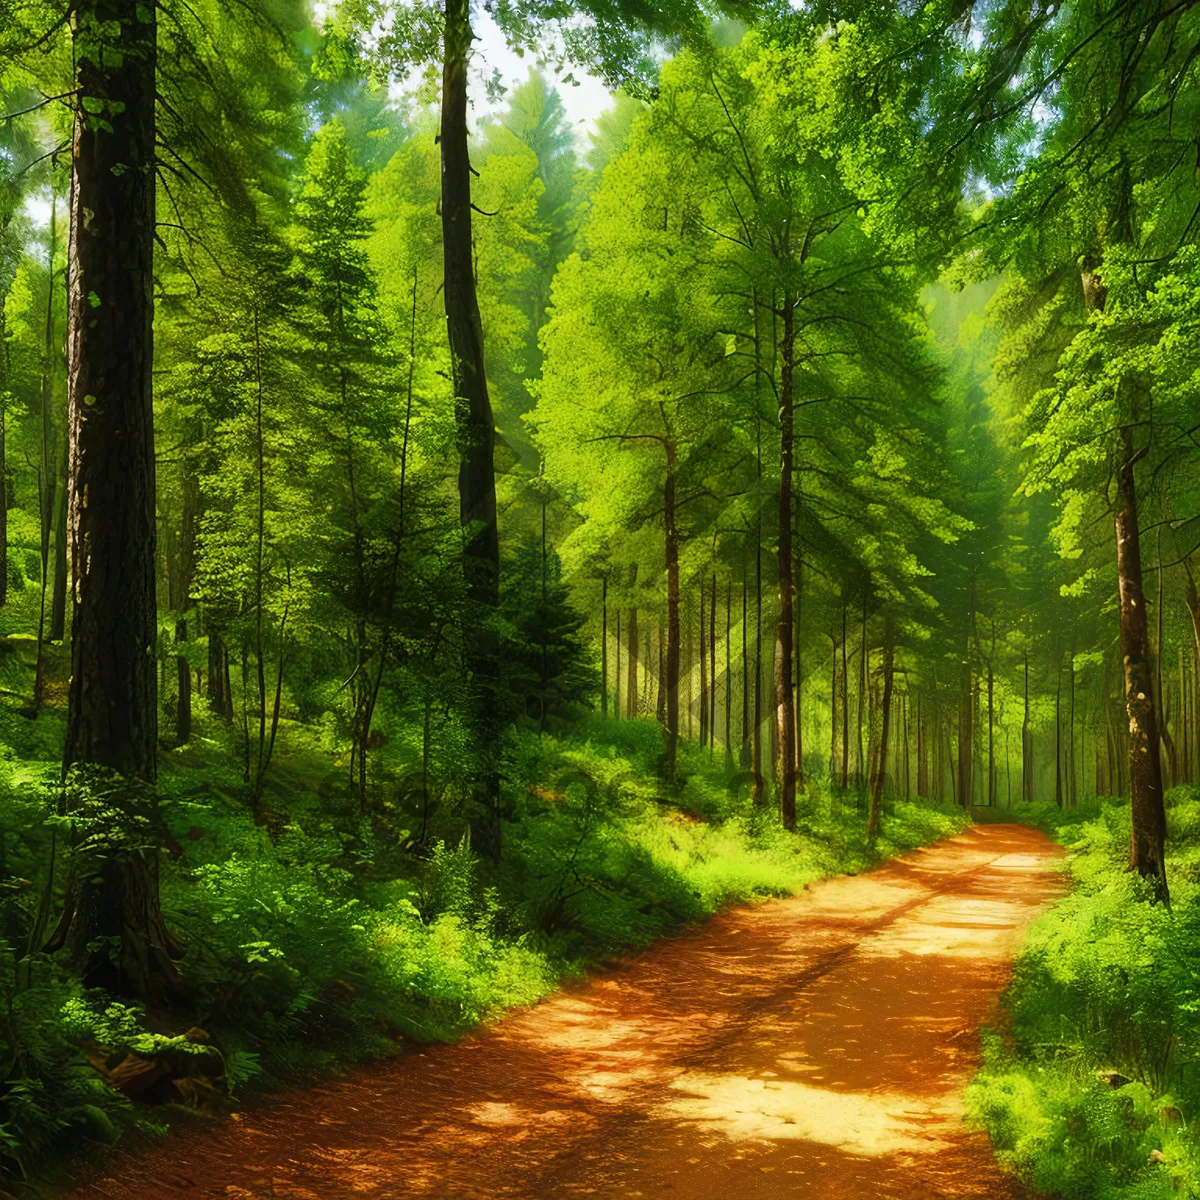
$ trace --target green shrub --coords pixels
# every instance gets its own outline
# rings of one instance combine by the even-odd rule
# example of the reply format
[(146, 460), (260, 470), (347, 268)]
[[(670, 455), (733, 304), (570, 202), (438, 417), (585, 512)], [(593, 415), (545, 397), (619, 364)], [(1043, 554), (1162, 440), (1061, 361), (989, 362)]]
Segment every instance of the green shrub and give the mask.
[(1200, 1195), (1200, 1164), (1188, 1126), (1200, 1109), (1200, 887), (1187, 873), (1200, 841), (1200, 806), (1194, 788), (1179, 788), (1169, 795), (1169, 864), (1174, 910), (1153, 903), (1149, 887), (1128, 871), (1129, 815), (1127, 806), (1108, 803), (1088, 817), (1066, 813), (1056, 832), (1067, 848), (1072, 890), (1034, 924), (1004, 1001), (1004, 1036), (994, 1033), (985, 1038), (985, 1066), (968, 1093), (971, 1112), (988, 1129), (1000, 1157), (1041, 1190), (1079, 1200), (1140, 1200), (1144, 1197)]

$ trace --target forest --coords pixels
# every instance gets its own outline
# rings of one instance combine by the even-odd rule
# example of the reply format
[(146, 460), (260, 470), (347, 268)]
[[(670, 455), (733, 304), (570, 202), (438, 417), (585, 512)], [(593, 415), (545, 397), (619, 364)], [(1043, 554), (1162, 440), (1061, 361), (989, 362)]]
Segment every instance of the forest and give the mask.
[[(1200, 1198), (1200, 529), (1200, 8), (1189, 0), (483, 0), (0, 0), (0, 1196), (601, 1196)], [(535, 1114), (550, 1046), (573, 1073)], [(856, 996), (828, 1030), (819, 996)]]

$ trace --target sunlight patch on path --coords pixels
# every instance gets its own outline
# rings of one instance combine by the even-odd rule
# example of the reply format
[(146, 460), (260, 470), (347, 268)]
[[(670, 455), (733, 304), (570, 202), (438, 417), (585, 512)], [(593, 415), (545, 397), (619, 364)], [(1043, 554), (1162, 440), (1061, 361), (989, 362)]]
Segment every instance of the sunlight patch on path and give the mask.
[(949, 1145), (940, 1134), (956, 1131), (962, 1115), (961, 1102), (955, 1093), (932, 1098), (919, 1098), (899, 1093), (844, 1093), (793, 1081), (755, 1079), (743, 1076), (714, 1076), (690, 1073), (673, 1083), (673, 1089), (687, 1094), (667, 1103), (664, 1114), (691, 1121), (711, 1132), (719, 1132), (734, 1140), (802, 1140), (831, 1146), (851, 1154), (874, 1157), (897, 1154), (934, 1153)]

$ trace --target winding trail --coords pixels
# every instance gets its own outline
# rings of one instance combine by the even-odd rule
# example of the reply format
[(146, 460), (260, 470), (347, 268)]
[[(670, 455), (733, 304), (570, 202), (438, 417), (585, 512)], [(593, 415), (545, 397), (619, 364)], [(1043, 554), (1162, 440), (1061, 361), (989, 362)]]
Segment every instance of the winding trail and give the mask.
[(71, 1200), (199, 1200), (206, 1197), (306, 1200), (572, 1200), (577, 1197), (691, 1200), (935, 1200), (1010, 1200), (1023, 1194), (997, 1169), (985, 1136), (963, 1125), (961, 1090), (979, 1061), (976, 1028), (990, 1018), (1026, 925), (1060, 887), (1056, 847), (1037, 831), (1013, 825), (980, 826), (862, 876), (824, 881), (794, 898), (726, 912), (692, 934), (659, 942), (627, 965), (600, 973), (458, 1045), (433, 1047), (282, 1097), (220, 1129), (176, 1133), (141, 1158), (113, 1156)]

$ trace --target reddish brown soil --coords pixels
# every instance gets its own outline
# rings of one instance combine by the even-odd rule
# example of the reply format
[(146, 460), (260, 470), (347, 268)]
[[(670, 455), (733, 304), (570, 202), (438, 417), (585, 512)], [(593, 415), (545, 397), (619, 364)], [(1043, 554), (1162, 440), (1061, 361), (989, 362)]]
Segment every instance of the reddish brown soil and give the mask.
[(828, 880), (796, 898), (728, 912), (694, 934), (660, 942), (631, 963), (510, 1017), (463, 1044), (430, 1048), (278, 1100), (215, 1131), (176, 1133), (143, 1157), (113, 1156), (73, 1200), (173, 1200), (214, 1196), (306, 1200), (657, 1198), (676, 1200), (932, 1200), (945, 1197), (1009, 1200), (1021, 1194), (995, 1165), (985, 1135), (963, 1126), (961, 1090), (979, 1061), (976, 1029), (991, 1017), (1025, 926), (1059, 886), (1053, 845), (1038, 832), (1015, 826), (982, 826), (863, 876)]

